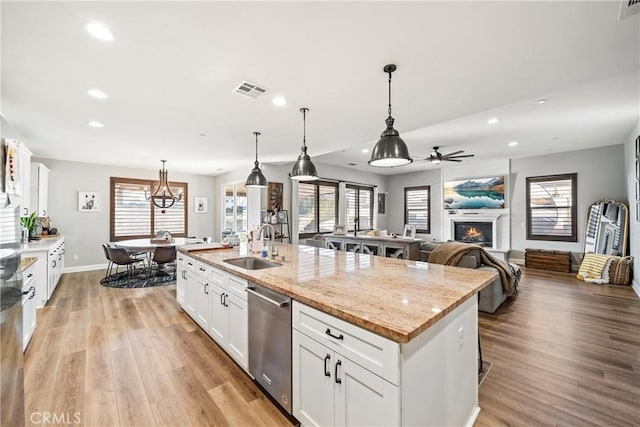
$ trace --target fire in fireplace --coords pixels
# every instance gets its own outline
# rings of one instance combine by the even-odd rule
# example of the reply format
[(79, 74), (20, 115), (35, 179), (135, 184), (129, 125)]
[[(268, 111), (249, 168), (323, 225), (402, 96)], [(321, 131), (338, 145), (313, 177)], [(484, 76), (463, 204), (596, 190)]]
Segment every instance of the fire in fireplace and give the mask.
[(460, 242), (480, 244), (484, 247), (492, 247), (493, 245), (492, 239), (493, 233), (493, 226), (492, 222), (460, 222), (456, 221), (454, 224), (454, 240)]

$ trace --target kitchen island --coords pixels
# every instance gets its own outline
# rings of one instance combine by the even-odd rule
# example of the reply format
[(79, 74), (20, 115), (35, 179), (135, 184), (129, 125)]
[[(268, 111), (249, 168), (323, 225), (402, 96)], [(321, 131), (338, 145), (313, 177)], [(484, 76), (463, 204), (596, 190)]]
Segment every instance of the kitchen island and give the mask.
[[(238, 249), (188, 252), (185, 248), (178, 251), (204, 272), (208, 266), (223, 274), (270, 288), (293, 299), (293, 397), (294, 414), (303, 424), (472, 425), (479, 411), (477, 400), (478, 337), (477, 332), (477, 293), (494, 279), (494, 273), (296, 245), (277, 244), (280, 266), (258, 270), (248, 270), (225, 263), (225, 259), (241, 256)], [(211, 327), (214, 319), (203, 319), (197, 323)], [(232, 350), (231, 355), (238, 361), (242, 351), (234, 355)], [(243, 347), (240, 343), (228, 347), (234, 349)], [(180, 275), (177, 295), (180, 302)]]

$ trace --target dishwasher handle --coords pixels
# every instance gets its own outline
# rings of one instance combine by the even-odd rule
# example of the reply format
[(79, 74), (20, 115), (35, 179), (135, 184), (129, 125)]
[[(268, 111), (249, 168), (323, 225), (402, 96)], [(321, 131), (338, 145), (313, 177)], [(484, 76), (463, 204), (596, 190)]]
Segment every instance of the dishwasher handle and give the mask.
[(253, 295), (275, 306), (280, 308), (288, 306), (290, 302), (290, 300), (281, 301), (277, 301), (259, 293), (254, 290), (255, 288), (248, 287), (246, 290)]

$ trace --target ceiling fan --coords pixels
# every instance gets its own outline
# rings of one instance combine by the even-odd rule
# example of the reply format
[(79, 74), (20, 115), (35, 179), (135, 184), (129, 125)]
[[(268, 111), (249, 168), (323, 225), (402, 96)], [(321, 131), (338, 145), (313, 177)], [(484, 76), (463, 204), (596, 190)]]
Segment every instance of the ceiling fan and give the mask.
[(437, 164), (443, 161), (461, 162), (463, 157), (464, 158), (474, 157), (474, 154), (461, 155), (465, 151), (461, 150), (446, 154), (443, 154), (438, 151), (440, 147), (436, 146), (432, 148), (434, 150), (425, 160), (435, 164)]

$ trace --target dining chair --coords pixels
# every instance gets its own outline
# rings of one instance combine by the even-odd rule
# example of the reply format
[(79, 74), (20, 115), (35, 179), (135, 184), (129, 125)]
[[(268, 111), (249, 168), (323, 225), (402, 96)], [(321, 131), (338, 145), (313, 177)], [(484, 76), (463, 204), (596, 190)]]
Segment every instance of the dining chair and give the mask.
[(108, 266), (106, 271), (105, 278), (109, 276), (111, 274), (111, 270), (113, 265), (113, 261), (112, 263), (108, 250), (108, 247), (110, 247), (110, 243), (103, 243), (102, 245), (104, 253), (105, 256), (108, 261)]
[(149, 266), (149, 276), (152, 273), (154, 264), (158, 265), (158, 269), (162, 270), (161, 264), (163, 266), (167, 264), (175, 262), (176, 258), (176, 250), (175, 246), (157, 246), (154, 251), (153, 257)]
[(127, 271), (130, 276), (132, 275), (135, 268), (135, 264), (142, 262), (144, 266), (144, 258), (132, 258), (125, 248), (111, 247), (107, 247), (106, 249), (109, 256), (111, 262), (116, 265), (116, 274), (118, 269), (118, 266), (123, 265), (127, 266)]

